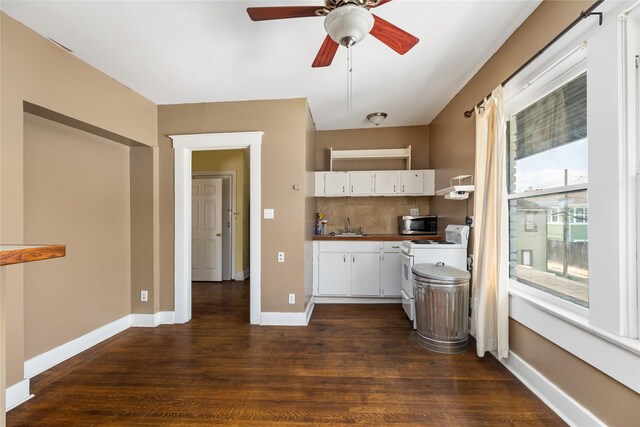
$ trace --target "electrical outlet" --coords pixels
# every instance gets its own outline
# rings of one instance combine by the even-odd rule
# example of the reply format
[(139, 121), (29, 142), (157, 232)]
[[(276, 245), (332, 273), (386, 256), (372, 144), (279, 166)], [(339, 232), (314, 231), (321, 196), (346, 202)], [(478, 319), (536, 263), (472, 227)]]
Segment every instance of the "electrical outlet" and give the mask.
[(288, 299), (289, 300), (289, 304), (295, 304), (295, 295), (294, 293), (290, 293)]
[(148, 301), (148, 291), (146, 290), (142, 290), (140, 296), (140, 300), (144, 302)]
[(285, 260), (285, 256), (284, 252), (278, 252), (277, 257), (277, 259), (279, 263), (283, 263)]
[(275, 214), (274, 209), (264, 209), (264, 213), (263, 215), (264, 219), (274, 219)]

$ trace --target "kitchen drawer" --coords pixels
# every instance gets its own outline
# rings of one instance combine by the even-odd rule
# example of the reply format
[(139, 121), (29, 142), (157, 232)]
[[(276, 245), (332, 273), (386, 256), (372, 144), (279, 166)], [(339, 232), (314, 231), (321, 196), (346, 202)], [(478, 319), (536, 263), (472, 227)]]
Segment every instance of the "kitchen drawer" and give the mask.
[(389, 241), (385, 241), (384, 243), (383, 241), (383, 251), (386, 252), (399, 252), (402, 242), (398, 241), (393, 242)]
[(377, 241), (373, 242), (367, 241), (354, 242), (342, 241), (319, 241), (319, 252), (326, 252), (380, 252), (381, 246), (381, 242)]

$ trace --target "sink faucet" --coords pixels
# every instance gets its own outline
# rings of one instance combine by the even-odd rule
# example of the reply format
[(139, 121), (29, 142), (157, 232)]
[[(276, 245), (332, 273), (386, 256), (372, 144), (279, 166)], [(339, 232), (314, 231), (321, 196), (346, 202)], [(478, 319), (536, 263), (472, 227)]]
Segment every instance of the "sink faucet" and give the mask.
[(350, 232), (350, 219), (351, 218), (347, 217), (346, 222), (346, 228), (345, 232), (348, 233)]

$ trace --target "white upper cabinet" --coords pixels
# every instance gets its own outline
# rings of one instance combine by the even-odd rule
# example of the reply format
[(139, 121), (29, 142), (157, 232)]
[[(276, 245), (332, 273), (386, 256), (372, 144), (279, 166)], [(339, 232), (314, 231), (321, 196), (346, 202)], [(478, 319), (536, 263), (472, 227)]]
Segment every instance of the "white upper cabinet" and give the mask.
[(425, 182), (424, 177), (424, 171), (409, 171), (405, 172), (399, 172), (400, 182), (400, 192), (403, 194), (424, 194), (424, 186)]
[(315, 172), (315, 197), (323, 197), (376, 196), (431, 196), (435, 194), (435, 170), (413, 170), (411, 171), (362, 171), (340, 172)]
[(372, 176), (373, 176), (372, 172), (349, 172), (349, 184), (350, 182), (349, 191), (349, 195), (370, 195), (372, 192)]
[(398, 172), (396, 171), (378, 171), (374, 173), (374, 195), (396, 195), (398, 192), (398, 183), (399, 185)]
[[(349, 174), (346, 172), (323, 172), (321, 176), (324, 183), (324, 195), (331, 196), (344, 196), (348, 195), (349, 181)], [(316, 178), (318, 178), (318, 173), (316, 173)]]

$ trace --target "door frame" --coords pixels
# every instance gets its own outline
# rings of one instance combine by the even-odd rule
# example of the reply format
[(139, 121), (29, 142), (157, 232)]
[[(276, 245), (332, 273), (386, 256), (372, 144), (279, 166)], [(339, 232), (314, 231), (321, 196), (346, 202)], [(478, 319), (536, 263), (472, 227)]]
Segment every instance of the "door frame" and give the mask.
[(222, 171), (192, 171), (192, 179), (209, 178), (217, 178), (230, 177), (230, 206), (232, 206), (233, 213), (231, 223), (230, 249), (231, 267), (231, 280), (236, 280), (236, 218), (237, 202), (236, 183), (237, 183), (236, 179), (237, 175), (235, 170), (226, 170)]
[(178, 135), (169, 135), (173, 142), (174, 152), (174, 174), (175, 208), (174, 227), (175, 238), (174, 265), (174, 297), (175, 323), (185, 323), (191, 320), (191, 196), (192, 166), (192, 152), (249, 148), (250, 168), (250, 324), (260, 324), (261, 316), (261, 270), (260, 266), (261, 228), (260, 212), (261, 208), (261, 145), (263, 132), (238, 132), (234, 133), (213, 133)]

